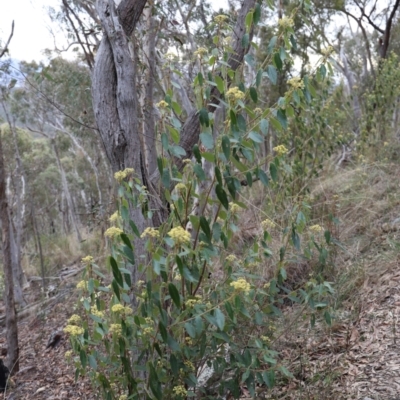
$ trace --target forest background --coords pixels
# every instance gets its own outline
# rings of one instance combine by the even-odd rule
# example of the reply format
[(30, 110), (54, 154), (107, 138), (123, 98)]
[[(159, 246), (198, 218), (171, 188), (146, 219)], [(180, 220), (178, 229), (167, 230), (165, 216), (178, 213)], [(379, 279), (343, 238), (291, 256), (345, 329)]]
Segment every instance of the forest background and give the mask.
[[(2, 39), (1, 64), (1, 148), (0, 185), (5, 301), (9, 367), (13, 374), (18, 372), (19, 349), (15, 311), (27, 307), (25, 293), (32, 278), (40, 276), (43, 297), (53, 289), (49, 279), (83, 258), (84, 278), (78, 283), (77, 310), (64, 329), (72, 349), (67, 357), (77, 376), (87, 376), (104, 398), (217, 398), (228, 395), (275, 396), (278, 389), (294, 383), (304, 391), (299, 371), (291, 371), (285, 357), (287, 342), (281, 342), (291, 316), (305, 319), (315, 330), (321, 320), (330, 329), (339, 322), (346, 302), (354, 302), (353, 292), (366, 283), (367, 269), (359, 265), (360, 254), (370, 250), (375, 239), (397, 231), (398, 192), (393, 185), (398, 156), (399, 38), (398, 10), (400, 1), (257, 1), (230, 2), (220, 11), (206, 2), (187, 1), (153, 2), (124, 0), (120, 2), (65, 0), (47, 12), (69, 41), (64, 50), (57, 47), (45, 50), (46, 61), (16, 62), (12, 57), (13, 30)], [(337, 377), (320, 378), (326, 397)], [(385, 192), (366, 193), (377, 181), (385, 183)], [(398, 249), (397, 238), (384, 236), (390, 250)], [(380, 204), (370, 214), (365, 210), (376, 195)], [(317, 378), (306, 377), (307, 384)]]

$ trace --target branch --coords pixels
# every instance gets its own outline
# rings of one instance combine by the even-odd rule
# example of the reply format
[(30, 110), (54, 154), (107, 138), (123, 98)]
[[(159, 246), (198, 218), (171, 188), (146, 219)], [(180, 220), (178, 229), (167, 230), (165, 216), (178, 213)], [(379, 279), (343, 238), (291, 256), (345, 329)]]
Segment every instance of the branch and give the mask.
[(126, 35), (129, 37), (133, 32), (146, 4), (147, 0), (122, 0), (117, 9), (117, 13), (121, 24)]
[(364, 8), (362, 5), (361, 6), (357, 0), (355, 0), (355, 2), (359, 8), (361, 12), (361, 18), (365, 17), (370, 25), (375, 29), (382, 34), (383, 34), (386, 32), (378, 26), (371, 20), (371, 16), (376, 6), (376, 2), (370, 14), (371, 15), (366, 15), (365, 12)]
[(382, 47), (382, 58), (386, 58), (390, 40), (391, 29), (393, 20), (397, 10), (400, 4), (400, 0), (396, 0), (396, 2), (393, 7), (392, 11), (387, 22), (385, 32), (384, 39)]
[(10, 35), (7, 41), (5, 46), (1, 52), (0, 54), (0, 58), (2, 58), (4, 54), (8, 51), (8, 47), (13, 36), (14, 30), (14, 19), (12, 22), (12, 26)]

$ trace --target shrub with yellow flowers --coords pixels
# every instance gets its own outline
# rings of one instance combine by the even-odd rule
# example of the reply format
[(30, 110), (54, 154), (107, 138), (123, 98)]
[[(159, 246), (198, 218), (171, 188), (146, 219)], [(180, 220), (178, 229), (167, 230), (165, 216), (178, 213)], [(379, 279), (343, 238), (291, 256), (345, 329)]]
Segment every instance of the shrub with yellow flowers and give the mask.
[[(200, 137), (189, 156), (180, 146), (181, 124), (177, 118), (179, 106), (171, 88), (156, 105), (161, 115), (157, 129), (161, 134), (162, 154), (156, 162), (160, 179), (145, 188), (132, 167), (116, 172), (117, 194), (117, 209), (109, 220), (112, 225), (105, 232), (110, 248), (105, 270), (97, 266), (91, 256), (84, 257), (85, 274), (77, 286), (79, 314), (71, 316), (63, 330), (70, 338), (71, 350), (65, 357), (76, 367), (76, 376), (88, 374), (103, 399), (171, 399), (239, 397), (243, 383), (253, 398), (256, 394), (256, 383), (271, 387), (276, 374), (291, 376), (274, 348), (274, 338), (278, 336), (280, 309), (284, 299), (308, 304), (314, 314), (322, 310), (329, 320), (328, 304), (321, 306), (333, 289), (324, 282), (316, 279), (302, 291), (294, 292), (285, 288), (287, 253), (299, 255), (305, 246), (309, 254), (324, 249), (321, 238), (330, 236), (310, 226), (306, 203), (299, 201), (282, 212), (286, 221), (274, 214), (257, 224), (253, 242), (245, 248), (238, 248), (234, 241), (249, 203), (247, 187), (265, 191), (271, 201), (294, 182), (296, 146), (288, 140), (287, 128), (295, 114), (293, 106), (305, 113), (313, 91), (310, 77), (290, 78), (287, 93), (270, 109), (264, 109), (258, 99), (263, 70), (251, 84), (242, 81), (226, 67), (229, 56), (236, 57), (234, 50), (217, 37), (214, 41), (215, 49), (198, 47), (192, 57), (207, 75), (199, 71), (194, 81), (194, 95), (198, 111)], [(291, 17), (279, 20), (279, 34), (265, 63), (272, 82), (279, 64), (277, 56), (290, 48), (292, 41), (286, 40), (295, 23)], [(214, 137), (215, 112), (210, 107), (216, 89), (226, 109), (226, 119), (218, 125), (219, 138)], [(246, 18), (246, 34), (241, 39), (240, 48), (248, 48), (251, 29), (260, 20), (261, 5), (257, 3)], [(264, 143), (270, 121), (276, 131), (278, 143), (264, 160), (259, 159), (260, 144)], [(227, 15), (216, 15), (213, 26), (222, 36), (229, 27)], [(267, 281), (262, 269), (268, 263), (274, 272)], [(132, 217), (132, 210), (138, 211), (143, 218), (140, 227)], [(161, 191), (164, 204), (158, 204), (153, 198), (156, 189)], [(278, 252), (269, 245), (273, 239), (283, 241)], [(164, 66), (169, 69), (176, 58), (169, 56)], [(210, 395), (214, 382), (218, 382), (215, 393)], [(303, 237), (310, 240), (303, 245)], [(290, 51), (284, 55), (290, 59)]]

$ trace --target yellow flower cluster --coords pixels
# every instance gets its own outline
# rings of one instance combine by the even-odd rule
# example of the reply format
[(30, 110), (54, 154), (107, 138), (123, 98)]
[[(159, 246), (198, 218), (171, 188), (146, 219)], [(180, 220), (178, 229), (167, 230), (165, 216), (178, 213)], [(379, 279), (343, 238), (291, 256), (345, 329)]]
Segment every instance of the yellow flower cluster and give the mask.
[(177, 57), (177, 55), (173, 53), (169, 52), (164, 55), (165, 59), (172, 60), (176, 59)]
[(145, 327), (144, 329), (143, 327), (142, 334), (145, 336), (149, 336), (153, 334), (154, 332), (154, 328), (152, 327)]
[(91, 256), (87, 256), (83, 258), (82, 257), (81, 262), (85, 264), (89, 264), (93, 262), (94, 260), (95, 259)]
[(125, 394), (122, 395), (118, 397), (120, 398), (117, 400), (127, 400), (128, 398), (129, 397)]
[(122, 328), (120, 324), (111, 324), (109, 330), (111, 333), (116, 335), (119, 336), (122, 334)]
[(121, 218), (118, 212), (117, 211), (115, 212), (109, 217), (109, 221), (112, 223), (119, 222)]
[(107, 237), (113, 238), (120, 235), (123, 231), (122, 229), (115, 227), (111, 227), (107, 229), (104, 235)]
[(202, 299), (201, 296), (197, 295), (196, 294), (195, 298), (189, 299), (185, 302), (185, 305), (189, 308), (193, 308), (195, 304), (200, 304), (202, 303)]
[(99, 310), (98, 310), (96, 306), (92, 306), (91, 309), (91, 314), (100, 318), (103, 318), (104, 316), (104, 312)]
[(188, 346), (189, 344), (189, 346), (192, 345), (193, 345), (193, 341), (190, 337), (186, 337), (185, 340)]
[(117, 314), (122, 314), (129, 315), (133, 313), (133, 312), (132, 308), (128, 307), (129, 306), (124, 306), (120, 304), (116, 304), (111, 307), (112, 312), (113, 312)]
[(175, 187), (175, 189), (179, 192), (181, 192), (185, 190), (186, 189), (186, 185), (182, 183), (178, 183)]
[(234, 291), (243, 292), (247, 294), (250, 291), (251, 287), (250, 283), (248, 283), (244, 278), (240, 278), (236, 281), (234, 281), (230, 283), (230, 286), (234, 288), (236, 290)]
[(155, 238), (159, 238), (160, 236), (160, 235), (159, 231), (151, 227), (147, 227), (143, 232), (142, 231), (141, 238), (150, 237)]
[(87, 281), (83, 280), (81, 280), (76, 286), (77, 289), (86, 290), (87, 290)]
[(163, 100), (161, 101), (155, 105), (159, 108), (166, 109), (168, 107), (168, 103), (165, 101)]
[(262, 113), (264, 111), (262, 109), (257, 107), (258, 108), (256, 108), (253, 110), (256, 115), (258, 115)]
[(245, 98), (245, 93), (244, 93), (237, 87), (232, 87), (234, 88), (230, 88), (226, 93), (226, 97), (227, 96), (229, 100), (233, 101), (237, 100), (241, 100)]
[(303, 80), (299, 77), (293, 77), (287, 81), (288, 85), (292, 87), (294, 89), (304, 89), (305, 86)]
[(69, 350), (65, 352), (65, 355), (64, 355), (67, 360), (70, 359), (73, 353), (71, 350)]
[(194, 53), (195, 57), (196, 56), (202, 57), (203, 55), (208, 53), (208, 50), (207, 49), (203, 47), (199, 47)]
[(237, 262), (237, 257), (233, 254), (231, 254), (226, 257), (226, 261), (230, 262), (231, 263), (235, 262), (236, 260)]
[(318, 233), (322, 231), (323, 231), (323, 227), (319, 226), (321, 225), (315, 224), (317, 225), (313, 225), (309, 227), (309, 230), (313, 233)]
[(81, 327), (80, 327), (73, 325), (67, 325), (64, 329), (63, 331), (67, 334), (71, 335), (72, 336), (78, 336), (83, 334), (84, 333), (84, 329)]
[(134, 173), (134, 169), (132, 168), (126, 168), (122, 171), (117, 171), (114, 175), (114, 177), (119, 183), (123, 181), (122, 180), (126, 178)]
[(187, 396), (187, 391), (183, 385), (178, 385), (180, 386), (176, 386), (173, 388), (173, 392), (176, 396), (180, 396), (184, 397)]
[(326, 57), (330, 56), (334, 51), (334, 48), (332, 46), (328, 46), (328, 47), (321, 50), (321, 53)]
[(275, 151), (279, 157), (280, 156), (281, 156), (287, 153), (288, 153), (288, 149), (283, 145), (279, 145), (275, 147), (274, 146), (273, 151)]
[(190, 370), (194, 371), (195, 369), (195, 368), (193, 364), (190, 360), (186, 360), (184, 363), (185, 366)]
[(230, 201), (229, 206), (230, 209), (233, 214), (238, 212), (238, 210), (239, 212), (241, 208), (238, 204), (231, 202)]
[(271, 342), (270, 338), (267, 336), (262, 336), (260, 337), (263, 342), (267, 343), (267, 344)]
[(68, 320), (68, 324), (71, 325), (79, 325), (81, 322), (81, 317), (79, 315), (73, 314)]
[(191, 160), (186, 158), (187, 159), (183, 159), (182, 162), (184, 164), (190, 164), (191, 162)]
[(214, 22), (220, 25), (221, 25), (227, 21), (230, 18), (226, 15), (221, 14), (214, 17)]
[(271, 229), (275, 227), (276, 225), (276, 224), (268, 218), (261, 222), (262, 229), (263, 228), (265, 230)]
[(172, 229), (168, 232), (168, 235), (174, 240), (175, 244), (180, 245), (185, 243), (189, 243), (191, 239), (191, 236), (189, 232), (188, 232), (180, 226), (179, 226)]
[(290, 28), (294, 26), (294, 22), (293, 18), (284, 17), (278, 20), (278, 22), (279, 26), (285, 29)]

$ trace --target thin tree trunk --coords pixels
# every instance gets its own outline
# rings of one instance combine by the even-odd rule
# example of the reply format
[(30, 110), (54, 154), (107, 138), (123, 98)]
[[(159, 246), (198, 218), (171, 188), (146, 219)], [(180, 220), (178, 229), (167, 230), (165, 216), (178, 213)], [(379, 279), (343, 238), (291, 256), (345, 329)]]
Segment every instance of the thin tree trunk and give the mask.
[(12, 374), (13, 374), (19, 371), (19, 355), (18, 334), (18, 330), (15, 306), (14, 293), (14, 282), (12, 264), (10, 237), (10, 222), (8, 208), (8, 203), (6, 193), (6, 179), (1, 136), (0, 134), (0, 218), (2, 225), (2, 244), (4, 269), (5, 291), (6, 323), (7, 357), (7, 365)]
[(73, 203), (71, 195), (69, 189), (64, 169), (61, 163), (57, 147), (53, 137), (52, 142), (52, 146), (55, 154), (58, 167), (61, 175), (62, 187), (66, 199), (68, 211), (71, 223), (76, 235), (79, 242), (82, 240), (81, 236), (76, 219), (74, 211)]

